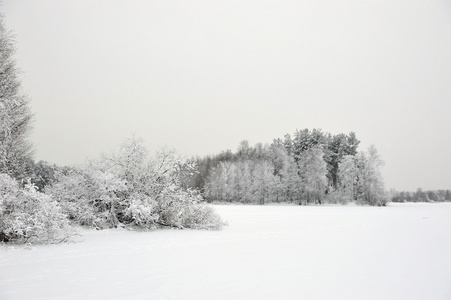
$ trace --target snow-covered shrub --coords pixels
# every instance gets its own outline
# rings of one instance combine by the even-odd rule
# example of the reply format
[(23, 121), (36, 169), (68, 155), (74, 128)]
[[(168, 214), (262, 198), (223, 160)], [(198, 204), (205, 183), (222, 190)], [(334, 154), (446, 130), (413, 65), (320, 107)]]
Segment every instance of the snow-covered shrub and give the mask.
[(212, 229), (217, 230), (222, 228), (225, 224), (210, 206), (203, 202), (202, 198), (198, 192), (190, 190), (177, 190), (170, 193), (166, 192), (159, 202), (157, 207), (159, 218), (157, 224), (182, 228), (203, 229)]
[(226, 224), (219, 216), (212, 207), (200, 201), (193, 201), (182, 211), (182, 226), (187, 228), (198, 229), (220, 230)]
[(54, 243), (64, 241), (71, 237), (75, 232), (70, 226), (67, 218), (58, 205), (51, 197), (38, 191), (34, 185), (28, 184), (22, 189), (16, 180), (5, 174), (0, 174), (0, 240), (19, 243)]
[(98, 164), (102, 170), (110, 170), (126, 182), (127, 189), (123, 203), (127, 203), (121, 220), (125, 223), (146, 228), (165, 226), (184, 228), (220, 229), (223, 223), (213, 209), (208, 209), (197, 192), (183, 189), (180, 178), (193, 175), (196, 169), (194, 162), (180, 156), (173, 150), (164, 149), (156, 154), (154, 158), (149, 158), (142, 141), (137, 139), (129, 139), (121, 146), (121, 151), (118, 155), (104, 156)]
[(122, 221), (127, 224), (132, 224), (136, 226), (148, 229), (152, 229), (156, 228), (159, 217), (157, 210), (157, 202), (151, 198), (145, 195), (137, 193), (132, 193), (126, 200), (127, 204), (123, 212)]
[(173, 150), (160, 151), (153, 159), (147, 157), (147, 152), (141, 140), (132, 139), (125, 142), (118, 155), (104, 156), (97, 161), (93, 161), (82, 169), (70, 172), (60, 177), (54, 185), (46, 188), (46, 192), (52, 195), (59, 203), (70, 219), (80, 224), (100, 228), (107, 228), (116, 227), (119, 223), (149, 229), (165, 226), (183, 228), (194, 228), (219, 229), (223, 224), (212, 209), (205, 208), (198, 193), (184, 189), (180, 182), (180, 177), (194, 173), (195, 169), (194, 163), (177, 155)]
[(98, 228), (105, 228), (116, 227), (119, 222), (117, 216), (119, 212), (123, 210), (123, 205), (119, 196), (120, 193), (126, 190), (125, 182), (113, 174), (99, 170), (92, 166), (88, 166), (83, 169), (74, 170), (60, 177), (57, 182), (50, 187), (46, 187), (46, 192), (54, 197), (68, 216), (70, 220), (82, 225)]

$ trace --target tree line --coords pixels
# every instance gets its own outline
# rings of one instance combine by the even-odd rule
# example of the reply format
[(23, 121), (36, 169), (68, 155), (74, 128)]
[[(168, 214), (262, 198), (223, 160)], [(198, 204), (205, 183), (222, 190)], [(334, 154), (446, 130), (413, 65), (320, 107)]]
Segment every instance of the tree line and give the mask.
[(391, 201), (394, 202), (451, 202), (451, 190), (431, 190), (423, 191), (420, 187), (415, 192), (403, 191), (400, 192), (396, 191), (392, 191)]
[(240, 143), (236, 152), (228, 150), (216, 155), (196, 159), (200, 171), (190, 180), (183, 181), (186, 186), (201, 190), (204, 197), (211, 202), (236, 202), (260, 204), (271, 202), (282, 202), (302, 204), (320, 203), (346, 203), (350, 201), (356, 201), (363, 204), (378, 205), (385, 205), (388, 200), (380, 170), (383, 163), (375, 147), (371, 145), (368, 150), (358, 152), (359, 141), (354, 133), (332, 135), (319, 129), (305, 129), (296, 131), (293, 136), (286, 134), (283, 139), (274, 139), (272, 143), (268, 145), (256, 144), (253, 148), (246, 139)]

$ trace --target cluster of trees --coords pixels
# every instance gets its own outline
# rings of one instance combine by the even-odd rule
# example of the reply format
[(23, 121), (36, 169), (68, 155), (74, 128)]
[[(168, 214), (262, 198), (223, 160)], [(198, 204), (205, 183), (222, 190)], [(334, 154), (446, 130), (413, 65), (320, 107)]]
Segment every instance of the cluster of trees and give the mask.
[(173, 150), (162, 150), (154, 157), (149, 157), (142, 141), (135, 138), (126, 141), (122, 146), (118, 155), (104, 155), (99, 159), (91, 162), (82, 168), (74, 169), (59, 177), (57, 182), (45, 188), (45, 192), (53, 197), (59, 204), (70, 220), (78, 224), (98, 228), (107, 228), (116, 227), (120, 224), (150, 229), (154, 229), (162, 226), (169, 227), (203, 229), (220, 229), (223, 223), (211, 207), (205, 205), (201, 196), (196, 191), (183, 188), (179, 181), (182, 175), (186, 176), (194, 172), (195, 166), (193, 162), (176, 154)]
[(194, 172), (195, 166), (193, 162), (181, 157), (171, 150), (163, 150), (154, 157), (149, 157), (142, 141), (134, 138), (126, 141), (122, 146), (119, 155), (106, 155), (79, 168), (60, 167), (43, 162), (34, 163), (32, 155), (32, 145), (28, 139), (32, 118), (27, 97), (23, 94), (13, 56), (15, 49), (11, 33), (5, 29), (3, 20), (0, 15), (0, 242), (35, 243), (51, 243), (65, 241), (75, 234), (74, 225), (83, 225), (99, 229), (121, 226), (136, 227), (148, 229), (163, 227), (206, 229), (219, 229), (225, 224), (211, 207), (205, 205), (199, 192), (185, 188), (181, 183), (181, 178), (187, 179)]
[(424, 191), (419, 187), (416, 192), (408, 192), (404, 191), (398, 192), (394, 191), (392, 194), (391, 201), (394, 202), (451, 202), (451, 190), (438, 190), (434, 191), (430, 190), (428, 191)]
[[(269, 147), (264, 147), (260, 159), (253, 159), (245, 156), (235, 161), (221, 161), (216, 167), (212, 168), (206, 180), (204, 196), (210, 201), (219, 201), (263, 204), (269, 202), (299, 202), (302, 198), (307, 202), (321, 202), (323, 193), (326, 186), (326, 165), (322, 157), (323, 153), (320, 147), (314, 147), (305, 151), (297, 163), (292, 156), (289, 156), (283, 147), (273, 145)], [(300, 164), (308, 167), (310, 172), (300, 175), (298, 171)], [(245, 141), (242, 145), (247, 144)]]
[(75, 234), (74, 226), (85, 226), (100, 229), (122, 226), (133, 228), (153, 229), (165, 227), (220, 230), (224, 223), (213, 209), (205, 203), (201, 195), (197, 191), (185, 188), (181, 183), (181, 178), (187, 178), (196, 171), (194, 162), (178, 155), (175, 151), (164, 149), (153, 157), (149, 156), (142, 140), (131, 138), (124, 143), (117, 155), (104, 155), (80, 167), (60, 167), (42, 162), (35, 164), (28, 164), (28, 173), (33, 172), (26, 182), (18, 180), (7, 174), (0, 174), (0, 241), (23, 243), (52, 243), (66, 240)]
[(336, 203), (346, 203), (350, 201), (356, 201), (363, 204), (378, 205), (385, 205), (387, 200), (380, 169), (383, 163), (374, 146), (369, 147), (368, 152), (357, 152), (359, 142), (354, 133), (333, 135), (325, 133), (318, 129), (308, 130), (296, 131), (293, 138), (288, 134), (282, 139), (276, 139), (269, 145), (257, 144), (254, 148), (246, 141), (241, 142), (236, 152), (226, 151), (216, 156), (208, 156), (204, 158), (198, 158), (199, 172), (191, 181), (185, 181), (186, 185), (200, 189), (207, 201), (236, 202), (263, 204), (267, 202), (284, 202), (304, 204), (329, 202)]

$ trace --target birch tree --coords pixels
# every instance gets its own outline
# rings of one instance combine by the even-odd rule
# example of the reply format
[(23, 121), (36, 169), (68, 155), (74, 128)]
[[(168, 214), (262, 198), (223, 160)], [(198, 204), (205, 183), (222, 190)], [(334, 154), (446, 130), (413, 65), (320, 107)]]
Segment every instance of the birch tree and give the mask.
[(337, 189), (340, 197), (340, 202), (344, 204), (351, 201), (355, 200), (355, 193), (357, 176), (355, 163), (355, 159), (353, 155), (345, 155), (338, 166), (338, 185)]
[(356, 157), (357, 185), (357, 198), (361, 203), (380, 206), (384, 206), (387, 201), (385, 193), (384, 184), (381, 172), (381, 168), (384, 163), (373, 144), (368, 149), (367, 153), (361, 151)]
[(298, 161), (300, 173), (301, 181), (302, 188), (306, 202), (310, 203), (311, 201), (321, 203), (323, 197), (327, 186), (327, 170), (326, 163), (323, 158), (324, 154), (321, 146), (315, 146), (306, 150), (299, 155), (299, 161)]

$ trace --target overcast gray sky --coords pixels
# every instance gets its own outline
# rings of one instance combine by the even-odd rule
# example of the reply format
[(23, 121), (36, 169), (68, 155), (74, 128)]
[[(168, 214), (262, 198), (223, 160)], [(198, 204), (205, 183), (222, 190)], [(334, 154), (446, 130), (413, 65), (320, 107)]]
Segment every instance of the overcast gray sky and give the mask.
[(17, 43), (17, 62), (23, 73), (23, 87), (30, 97), (35, 120), (32, 138), (36, 146), (36, 158), (59, 164), (80, 164), (88, 157), (111, 151), (133, 134), (144, 139), (153, 151), (168, 144), (187, 156), (213, 154), (228, 149), (235, 150), (241, 140), (266, 143), (299, 129), (318, 128), (333, 134), (355, 132), (361, 141), (361, 150), (374, 143), (386, 163), (383, 171), (387, 188), (405, 190), (451, 188), (451, 2), (446, 0), (376, 0), (372, 1), (330, 0), (293, 1), (197, 0), (191, 1), (59, 0), (3, 0), (0, 6), (8, 28), (15, 32)]

